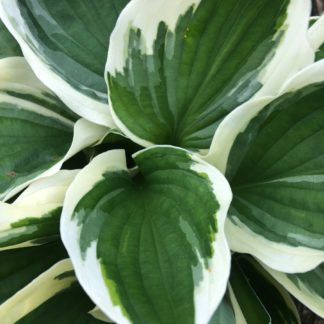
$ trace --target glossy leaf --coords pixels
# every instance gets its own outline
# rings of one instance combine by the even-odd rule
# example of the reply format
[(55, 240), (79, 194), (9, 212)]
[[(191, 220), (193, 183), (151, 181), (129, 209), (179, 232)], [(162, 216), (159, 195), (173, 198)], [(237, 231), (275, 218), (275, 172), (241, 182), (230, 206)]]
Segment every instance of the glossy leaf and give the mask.
[(74, 178), (78, 171), (68, 171), (64, 170), (59, 172), (53, 176), (39, 180), (30, 185), (12, 204), (0, 202), (0, 250), (42, 244), (59, 237), (59, 224), (65, 193), (68, 187)]
[(102, 125), (113, 126), (107, 104), (107, 92), (104, 77), (104, 69), (109, 41), (109, 36), (120, 12), (129, 0), (92, 0), (91, 2), (83, 0), (74, 0), (54, 2), (41, 0), (32, 1), (0, 0), (0, 15), (7, 27), (19, 43), (28, 62), (42, 82), (57, 94), (67, 106), (84, 118)]
[(65, 161), (76, 153), (88, 146), (93, 144), (100, 140), (106, 132), (106, 128), (95, 125), (82, 119), (75, 123), (75, 115), (56, 97), (38, 81), (23, 58), (14, 57), (0, 60), (1, 73), (0, 78), (0, 200), (6, 200), (17, 193), (38, 177), (49, 176), (57, 172)]
[(111, 38), (107, 64), (107, 75), (112, 113), (117, 126), (132, 140), (144, 146), (155, 144), (169, 144), (196, 150), (208, 149), (214, 133), (222, 119), (230, 112), (256, 94), (260, 95), (275, 94), (287, 78), (304, 66), (312, 62), (314, 55), (306, 38), (308, 23), (309, 2), (296, 0), (275, 1), (219, 0), (185, 0), (178, 2), (171, 0), (137, 0), (130, 3), (121, 14)]
[(228, 206), (231, 199), (230, 189), (224, 177), (215, 169), (185, 150), (166, 146), (160, 146), (138, 152), (134, 157), (137, 168), (128, 171), (123, 151), (112, 151), (99, 155), (84, 169), (78, 175), (68, 190), (63, 208), (61, 226), (61, 234), (81, 284), (92, 299), (108, 317), (119, 323), (171, 323), (175, 322), (192, 323), (207, 323), (223, 297), (226, 287), (230, 264), (230, 255), (224, 235), (223, 227)]
[[(235, 139), (230, 151), (226, 168), (226, 175), (232, 186), (234, 197), (229, 213), (227, 232), (232, 250), (253, 254), (269, 266), (280, 271), (291, 272), (311, 270), (324, 260), (324, 205), (322, 197), (324, 193), (323, 175), (324, 171), (324, 153), (322, 142), (324, 131), (324, 72), (324, 62), (318, 62), (295, 77), (285, 89), (286, 93), (273, 102), (258, 107), (253, 111), (256, 115)], [(234, 117), (238, 120), (239, 114)]]
[(305, 273), (286, 274), (281, 272), (275, 271), (265, 266), (266, 270), (291, 294), (302, 303), (310, 309), (319, 316), (324, 317), (324, 284), (323, 286), (324, 278), (324, 263), (313, 270)]

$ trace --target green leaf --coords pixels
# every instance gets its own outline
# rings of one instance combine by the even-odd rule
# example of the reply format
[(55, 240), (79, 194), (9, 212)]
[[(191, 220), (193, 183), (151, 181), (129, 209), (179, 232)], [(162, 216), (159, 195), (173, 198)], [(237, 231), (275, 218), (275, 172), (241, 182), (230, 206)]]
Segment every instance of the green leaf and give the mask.
[(324, 288), (323, 284), (324, 280), (324, 263), (318, 266), (318, 267), (311, 271), (304, 273), (287, 274), (280, 272), (274, 270), (268, 267), (264, 266), (267, 271), (286, 289), (297, 299), (319, 316), (324, 317)]
[(22, 56), (22, 54), (19, 45), (8, 31), (0, 19), (0, 42), (1, 46), (0, 51), (0, 59), (17, 56)]
[[(232, 271), (230, 281), (230, 285), (235, 293), (235, 297), (242, 311), (247, 323), (252, 324), (272, 323), (281, 324), (296, 324), (300, 323), (298, 312), (294, 303), (288, 292), (280, 285), (254, 260), (250, 257), (239, 255), (235, 255), (232, 262)], [(261, 305), (267, 315), (258, 312), (258, 308), (261, 312)], [(257, 297), (256, 299), (247, 297), (253, 295)], [(241, 281), (239, 283), (237, 277), (239, 277)], [(244, 290), (243, 295), (241, 290)]]
[(236, 321), (243, 324), (260, 324), (271, 323), (271, 318), (265, 306), (259, 298), (257, 292), (252, 288), (251, 284), (246, 275), (237, 262), (233, 260), (231, 268), (231, 273), (229, 287), (230, 295), (234, 309), (235, 313)]
[(261, 1), (245, 0), (187, 0), (180, 3), (173, 0), (158, 1), (140, 0), (129, 4), (121, 14), (111, 38), (107, 64), (107, 77), (112, 114), (117, 125), (132, 140), (143, 146), (154, 144), (169, 144), (196, 150), (208, 149), (214, 133), (222, 119), (231, 111), (258, 93), (258, 96), (277, 93), (284, 81), (302, 67), (312, 62), (314, 55), (305, 36), (308, 25), (308, 15), (309, 5), (307, 1), (291, 0)]
[(224, 235), (224, 221), (231, 198), (230, 188), (224, 177), (214, 168), (187, 151), (169, 146), (158, 146), (138, 152), (133, 156), (137, 167), (127, 170), (124, 152), (120, 150), (112, 151), (99, 155), (84, 169), (78, 175), (68, 190), (63, 208), (61, 224), (61, 234), (81, 284), (87, 293), (109, 318), (119, 323), (207, 323), (223, 297), (226, 287), (230, 264), (230, 255)]
[(228, 290), (222, 302), (209, 323), (210, 324), (266, 324), (270, 323), (281, 324), (300, 324), (299, 315), (295, 305), (288, 292), (252, 258), (246, 255), (241, 255), (233, 254), (232, 261), (231, 273)]
[[(95, 324), (104, 323), (104, 322), (93, 317), (89, 312), (94, 305), (87, 295), (86, 295), (80, 286), (76, 282), (69, 287), (61, 291), (38, 307), (16, 322), (18, 324), (32, 324), (39, 323), (58, 324), (56, 323), (65, 324), (69, 324), (73, 323), (82, 324)], [(28, 293), (33, 294), (32, 289)]]
[(74, 274), (72, 264), (68, 258), (57, 263), (37, 277), (34, 281), (22, 289), (0, 306), (0, 319), (2, 323), (18, 323), (22, 324), (33, 323), (60, 323), (64, 324), (73, 323), (103, 323), (95, 319), (88, 313), (94, 306), (94, 305), (82, 290), (78, 284)]
[(212, 317), (208, 324), (236, 324), (235, 316), (234, 314), (234, 310), (229, 297), (228, 294), (226, 294), (216, 311)]
[(26, 59), (42, 82), (57, 94), (67, 106), (84, 118), (102, 125), (113, 126), (107, 104), (107, 92), (104, 77), (104, 69), (109, 41), (109, 36), (120, 12), (129, 0), (94, 0), (90, 2), (86, 0), (73, 0), (56, 2), (41, 0), (32, 1), (24, 0), (1, 0), (0, 5), (0, 17), (19, 43)]
[[(7, 299), (11, 297), (45, 271), (57, 262), (67, 257), (65, 250), (61, 242), (57, 241), (39, 246), (18, 249), (3, 251), (0, 252), (0, 305), (4, 303)], [(2, 323), (5, 314), (1, 316), (1, 312), (2, 306), (0, 306), (0, 322)]]
[(61, 212), (66, 190), (74, 178), (78, 171), (73, 171), (61, 170), (53, 176), (36, 181), (32, 184), (11, 204), (0, 202), (0, 250), (25, 247), (28, 246), (42, 244), (59, 236), (59, 225)]
[[(324, 61), (314, 64), (296, 76), (287, 86), (283, 95), (275, 101), (254, 110), (255, 116), (244, 129), (239, 127), (233, 132), (242, 131), (235, 139), (233, 145), (225, 143), (231, 148), (226, 167), (226, 175), (231, 184), (234, 197), (229, 213), (227, 232), (231, 247), (234, 251), (252, 254), (270, 267), (280, 271), (291, 273), (309, 271), (324, 261), (324, 202), (322, 198), (324, 193), (324, 149), (322, 143), (324, 132)], [(234, 125), (239, 113), (233, 119)], [(229, 117), (227, 124), (231, 123)]]
[(49, 176), (57, 172), (66, 160), (84, 148), (95, 143), (101, 139), (106, 132), (106, 128), (95, 125), (82, 119), (75, 123), (75, 116), (63, 103), (38, 81), (23, 58), (14, 57), (0, 60), (1, 75), (0, 80), (0, 200), (6, 200), (17, 193), (38, 177)]

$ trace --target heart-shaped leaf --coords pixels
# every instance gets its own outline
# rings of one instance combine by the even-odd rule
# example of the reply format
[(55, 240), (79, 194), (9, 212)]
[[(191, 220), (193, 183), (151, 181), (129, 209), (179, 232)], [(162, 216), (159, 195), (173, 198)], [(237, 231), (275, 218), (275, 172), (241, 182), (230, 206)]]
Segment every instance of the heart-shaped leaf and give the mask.
[(172, 147), (163, 146), (148, 149), (137, 153), (134, 157), (137, 168), (128, 171), (123, 151), (109, 151), (98, 156), (84, 169), (78, 175), (68, 190), (63, 208), (61, 226), (61, 234), (81, 284), (92, 299), (111, 319), (119, 323), (139, 322), (144, 323), (207, 323), (220, 302), (225, 291), (230, 267), (230, 254), (224, 235), (224, 221), (231, 198), (231, 191), (225, 179), (216, 169), (184, 150)]

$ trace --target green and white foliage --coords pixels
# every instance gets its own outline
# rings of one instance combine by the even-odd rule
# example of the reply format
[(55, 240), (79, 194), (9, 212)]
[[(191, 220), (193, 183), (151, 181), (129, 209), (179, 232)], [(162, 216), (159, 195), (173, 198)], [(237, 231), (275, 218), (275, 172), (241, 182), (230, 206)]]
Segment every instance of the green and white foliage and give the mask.
[(52, 242), (47, 244), (25, 248), (2, 251), (0, 251), (0, 310), (0, 322), (3, 323), (6, 314), (8, 317), (10, 315), (2, 312), (2, 307), (3, 303), (17, 293), (45, 271), (61, 260), (67, 258), (66, 252), (61, 242), (57, 241)]
[[(282, 324), (299, 324), (300, 322), (297, 310), (293, 301), (286, 290), (282, 287), (255, 261), (251, 258), (244, 256), (243, 257), (234, 255), (232, 262), (231, 274), (229, 284), (229, 292), (230, 300), (235, 316), (236, 324), (267, 324), (271, 323)], [(222, 324), (228, 324), (225, 320)]]
[(324, 288), (323, 284), (324, 280), (324, 263), (318, 266), (318, 267), (311, 271), (304, 273), (287, 274), (279, 272), (264, 266), (269, 273), (286, 289), (296, 298), (310, 309), (319, 316), (324, 317)]
[(118, 323), (207, 323), (220, 302), (225, 291), (230, 267), (230, 253), (224, 235), (224, 226), (225, 218), (231, 199), (231, 191), (225, 178), (214, 168), (187, 151), (169, 146), (159, 146), (141, 151), (134, 155), (136, 168), (128, 170), (123, 150), (109, 151), (98, 156), (78, 174), (67, 193), (62, 214), (61, 229), (62, 238), (72, 260), (78, 279), (88, 294), (107, 316)]
[(67, 258), (57, 263), (37, 277), (29, 284), (15, 294), (4, 303), (0, 305), (0, 317), (1, 323), (5, 324), (20, 323), (18, 324), (37, 323), (86, 323), (93, 324), (103, 322), (94, 318), (88, 313), (95, 306), (93, 304), (78, 285), (71, 263)]
[(316, 61), (320, 61), (319, 60), (324, 58), (324, 16), (320, 17), (312, 17), (310, 24), (311, 25), (309, 29), (308, 36), (310, 44), (315, 51), (316, 53), (316, 58), (315, 56)]
[[(274, 269), (288, 273), (309, 271), (324, 261), (324, 207), (323, 200), (324, 184), (323, 180), (324, 154), (322, 143), (324, 128), (324, 61), (319, 61), (298, 74), (285, 85), (282, 96), (272, 102), (273, 98), (266, 98), (251, 102), (233, 113), (216, 132), (212, 152), (207, 159), (224, 171), (231, 184), (234, 197), (229, 213), (227, 232), (231, 247), (235, 251), (252, 254)], [(225, 146), (224, 154), (219, 160), (215, 153), (219, 149), (217, 142)], [(231, 129), (227, 128), (231, 124)]]
[(184, 0), (179, 2), (172, 0), (135, 0), (130, 3), (121, 14), (111, 37), (107, 65), (107, 76), (112, 114), (116, 123), (121, 130), (134, 141), (144, 146), (155, 144), (170, 144), (196, 150), (208, 149), (214, 133), (222, 119), (237, 107), (255, 95), (276, 94), (286, 79), (301, 68), (313, 61), (314, 54), (308, 44), (307, 33), (310, 5), (308, 1), (293, 0), (261, 1), (231, 0), (226, 1), (214, 0)]
[(0, 323), (96, 324), (105, 322), (123, 324), (301, 324), (289, 292), (316, 313), (324, 318), (324, 144), (324, 17), (310, 17), (311, 0), (82, 0), (0, 0)]
[(128, 2), (128, 0), (91, 0), (91, 2), (84, 0), (54, 1), (35, 0), (31, 1), (25, 0), (0, 0), (0, 16), (2, 20), (18, 42), (26, 59), (40, 80), (58, 95), (67, 106), (81, 116), (93, 122), (107, 126), (114, 126), (107, 105), (107, 94), (104, 79), (104, 70), (110, 33), (114, 27), (119, 13)]
[(41, 244), (45, 243), (51, 240), (59, 238), (59, 223), (64, 199), (67, 188), (74, 178), (78, 171), (73, 171), (61, 170), (53, 176), (36, 181), (27, 188), (12, 204), (0, 202), (0, 251), (2, 250)]
[(76, 121), (76, 117), (57, 97), (38, 81), (24, 59), (20, 57), (8, 57), (0, 60), (0, 156), (1, 161), (0, 168), (0, 200), (6, 200), (13, 196), (28, 185), (34, 179), (55, 174), (66, 160), (84, 148), (89, 146), (100, 140), (106, 132), (106, 128), (91, 123), (83, 119)]

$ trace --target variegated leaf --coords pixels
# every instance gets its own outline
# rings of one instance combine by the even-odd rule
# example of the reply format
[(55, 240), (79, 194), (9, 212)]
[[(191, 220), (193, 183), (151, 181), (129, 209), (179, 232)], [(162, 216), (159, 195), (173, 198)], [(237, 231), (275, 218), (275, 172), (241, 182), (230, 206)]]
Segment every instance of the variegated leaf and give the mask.
[(6, 200), (13, 196), (37, 178), (55, 174), (61, 167), (64, 162), (76, 153), (100, 140), (107, 131), (105, 127), (98, 126), (82, 119), (75, 122), (76, 117), (58, 98), (39, 82), (23, 58), (19, 57), (11, 57), (0, 60), (0, 191), (0, 200)]
[[(1, 305), (26, 286), (45, 271), (61, 260), (67, 258), (66, 252), (61, 242), (55, 241), (50, 243), (32, 247), (17, 249), (2, 251), (0, 251), (0, 305)], [(0, 317), (0, 321), (2, 324), (6, 314), (2, 313)]]
[(324, 131), (324, 61), (319, 61), (300, 72), (285, 85), (282, 96), (277, 99), (265, 98), (251, 102), (229, 115), (216, 132), (212, 148), (207, 160), (225, 173), (231, 184), (234, 195), (226, 228), (231, 247), (235, 251), (252, 254), (274, 269), (289, 273), (309, 271), (324, 261), (324, 204), (322, 199), (324, 192), (324, 153), (322, 142)]
[(98, 324), (103, 322), (94, 318), (88, 312), (95, 306), (86, 295), (78, 284), (74, 273), (72, 265), (68, 258), (57, 263), (37, 277), (33, 281), (10, 298), (0, 305), (0, 322), (4, 324), (20, 323), (18, 324), (51, 323), (79, 323)]
[(42, 244), (59, 237), (59, 222), (66, 190), (73, 180), (78, 171), (71, 171), (63, 170), (52, 176), (36, 181), (32, 184), (11, 204), (0, 202), (0, 250), (25, 247), (28, 246)]
[(307, 38), (310, 2), (297, 0), (256, 1), (250, 0), (180, 0), (134, 0), (129, 3), (121, 14), (111, 37), (107, 63), (107, 78), (112, 114), (117, 125), (129, 138), (143, 146), (149, 146), (153, 144), (169, 144), (196, 150), (204, 150), (209, 148), (213, 135), (219, 124), (229, 113), (255, 95), (260, 96), (277, 93), (287, 78), (306, 65), (314, 61), (314, 51), (310, 48)]
[(173, 147), (161, 146), (138, 152), (134, 157), (137, 168), (128, 171), (123, 150), (111, 151), (98, 156), (78, 174), (67, 193), (62, 214), (61, 234), (81, 284), (88, 294), (107, 316), (119, 323), (171, 323), (175, 322), (192, 323), (207, 323), (220, 302), (225, 291), (230, 268), (230, 255), (224, 235), (223, 228), (227, 209), (231, 199), (230, 189), (224, 177), (215, 169), (187, 151)]
[(44, 84), (58, 95), (67, 106), (81, 116), (100, 125), (113, 126), (114, 124), (109, 113), (106, 87), (104, 79), (104, 69), (109, 41), (109, 36), (120, 12), (129, 0), (94, 0), (88, 1), (82, 0), (56, 1), (32, 0), (0, 0), (0, 16), (7, 27), (19, 43), (26, 59), (33, 69), (35, 73)]
[(276, 271), (266, 266), (264, 266), (267, 271), (288, 291), (297, 299), (315, 313), (323, 318), (324, 318), (324, 284), (323, 286), (324, 278), (324, 262), (315, 269), (305, 273), (288, 274)]

